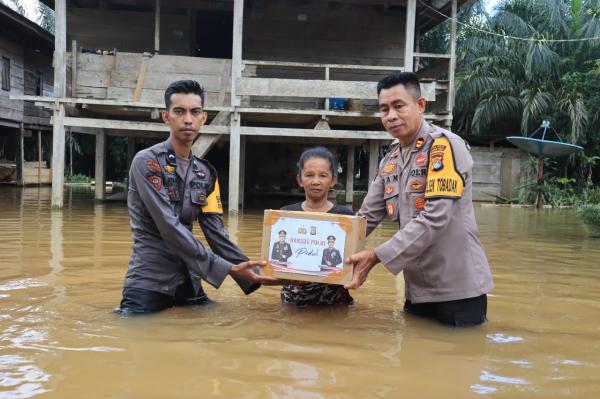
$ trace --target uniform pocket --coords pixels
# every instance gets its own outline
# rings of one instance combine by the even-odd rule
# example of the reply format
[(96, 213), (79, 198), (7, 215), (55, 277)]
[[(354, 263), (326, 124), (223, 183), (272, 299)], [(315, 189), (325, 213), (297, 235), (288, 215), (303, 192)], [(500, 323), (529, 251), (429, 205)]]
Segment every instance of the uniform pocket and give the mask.
[(190, 194), (191, 194), (191, 202), (196, 205), (200, 206), (198, 207), (203, 207), (207, 205), (207, 195), (206, 190), (202, 189), (198, 189), (196, 190), (192, 190)]

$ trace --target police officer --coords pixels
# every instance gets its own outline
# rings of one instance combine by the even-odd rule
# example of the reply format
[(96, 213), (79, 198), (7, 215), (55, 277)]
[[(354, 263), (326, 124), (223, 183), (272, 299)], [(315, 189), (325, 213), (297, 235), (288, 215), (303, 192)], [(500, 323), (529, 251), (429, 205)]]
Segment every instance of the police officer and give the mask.
[[(235, 244), (231, 242), (223, 224), (218, 180), (215, 169), (207, 162), (194, 156), (191, 152), (192, 145), (208, 116), (203, 110), (204, 91), (198, 82), (187, 80), (173, 82), (165, 92), (166, 110), (162, 112), (163, 121), (170, 126), (170, 135), (167, 140), (137, 153), (132, 162), (129, 175), (128, 205), (133, 239), (132, 253), (125, 279), (120, 311), (124, 313), (145, 313), (158, 311), (174, 306), (202, 304), (208, 301), (200, 282), (202, 278), (215, 287), (219, 287), (227, 275), (231, 275), (246, 294), (255, 290), (262, 284), (276, 284), (275, 279), (257, 274), (253, 267), (264, 266), (264, 262), (249, 261)], [(212, 251), (206, 248), (192, 233), (193, 220), (197, 220)]]
[(288, 233), (284, 230), (280, 230), (278, 233), (279, 241), (274, 244), (272, 249), (271, 258), (273, 260), (285, 263), (287, 262), (288, 258), (292, 256), (291, 244), (284, 242)]
[(405, 311), (422, 316), (434, 318), (443, 323), (456, 326), (476, 325), (486, 321), (487, 305), (487, 294), (493, 287), (491, 272), (478, 234), (472, 202), (472, 160), (467, 143), (457, 135), (426, 122), (423, 117), (426, 103), (420, 92), (420, 84), (415, 73), (400, 73), (385, 77), (378, 83), (377, 90), (382, 123), (387, 132), (395, 139), (381, 163), (377, 176), (370, 186), (358, 214), (366, 217), (368, 235), (385, 217), (399, 224), (399, 229), (391, 238), (374, 249), (362, 251), (349, 257), (348, 262), (354, 264), (354, 278), (345, 288), (357, 288), (365, 281), (370, 270), (380, 262), (394, 275), (404, 270), (406, 302)]
[(324, 249), (321, 264), (330, 267), (336, 267), (342, 263), (341, 255), (338, 249), (334, 248), (336, 237), (330, 234), (327, 238), (328, 244), (328, 248)]

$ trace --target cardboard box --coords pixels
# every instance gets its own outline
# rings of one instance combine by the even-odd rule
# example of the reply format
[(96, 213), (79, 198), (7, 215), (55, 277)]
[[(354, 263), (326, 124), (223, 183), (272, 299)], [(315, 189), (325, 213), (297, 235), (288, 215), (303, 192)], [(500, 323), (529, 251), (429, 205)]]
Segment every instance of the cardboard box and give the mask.
[(265, 210), (264, 215), (261, 255), (261, 259), (268, 260), (268, 265), (261, 269), (264, 274), (284, 279), (316, 282), (343, 285), (352, 279), (353, 265), (345, 264), (344, 260), (349, 256), (363, 249), (365, 244), (366, 237), (366, 219), (362, 217), (323, 213), (296, 211)]

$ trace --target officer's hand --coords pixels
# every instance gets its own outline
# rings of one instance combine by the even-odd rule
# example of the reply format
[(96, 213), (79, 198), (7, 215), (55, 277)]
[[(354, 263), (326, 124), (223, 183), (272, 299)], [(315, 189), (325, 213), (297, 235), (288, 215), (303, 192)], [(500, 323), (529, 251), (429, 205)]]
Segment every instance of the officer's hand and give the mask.
[(240, 278), (244, 279), (252, 283), (258, 283), (262, 285), (280, 285), (283, 283), (282, 280), (275, 278), (258, 274), (253, 271), (253, 268), (257, 267), (263, 267), (268, 263), (264, 261), (246, 261), (248, 262), (243, 262), (232, 267), (229, 274), (233, 277)]
[(368, 250), (363, 250), (347, 258), (346, 263), (354, 263), (353, 279), (343, 287), (347, 289), (358, 289), (366, 280), (368, 274), (373, 267), (380, 262), (380, 261), (374, 251)]

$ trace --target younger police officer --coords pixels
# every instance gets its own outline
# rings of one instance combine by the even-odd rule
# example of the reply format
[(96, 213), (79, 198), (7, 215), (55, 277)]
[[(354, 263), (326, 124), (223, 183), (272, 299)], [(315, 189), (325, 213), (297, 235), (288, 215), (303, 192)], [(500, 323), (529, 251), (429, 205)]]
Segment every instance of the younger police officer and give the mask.
[(418, 77), (412, 73), (400, 73), (383, 78), (377, 86), (379, 107), (383, 126), (395, 140), (381, 163), (379, 172), (370, 186), (358, 214), (367, 217), (367, 233), (371, 232), (385, 217), (399, 224), (399, 229), (392, 238), (370, 251), (362, 251), (348, 258), (355, 266), (353, 279), (345, 288), (357, 288), (365, 281), (370, 270), (381, 261), (392, 274), (404, 271), (406, 297), (405, 310), (410, 313), (433, 318), (445, 324), (460, 326), (480, 324), (486, 320), (487, 294), (493, 287), (491, 272), (478, 234), (472, 202), (472, 161), (467, 143), (458, 136), (424, 121), (425, 99), (421, 97)]
[[(271, 284), (278, 280), (256, 274), (252, 269), (265, 263), (249, 261), (235, 244), (230, 241), (223, 224), (218, 180), (215, 169), (207, 162), (194, 156), (191, 152), (192, 145), (208, 116), (203, 110), (204, 92), (198, 82), (187, 80), (172, 83), (165, 92), (166, 110), (162, 112), (162, 118), (170, 128), (170, 135), (167, 140), (137, 153), (132, 162), (129, 177), (128, 204), (133, 240), (132, 254), (125, 280), (120, 310), (124, 313), (145, 313), (159, 311), (170, 307), (206, 303), (208, 299), (200, 284), (202, 278), (215, 287), (219, 287), (227, 275), (231, 275), (246, 294), (256, 290), (260, 284)], [(196, 218), (212, 250), (208, 250), (192, 233), (192, 224)]]

